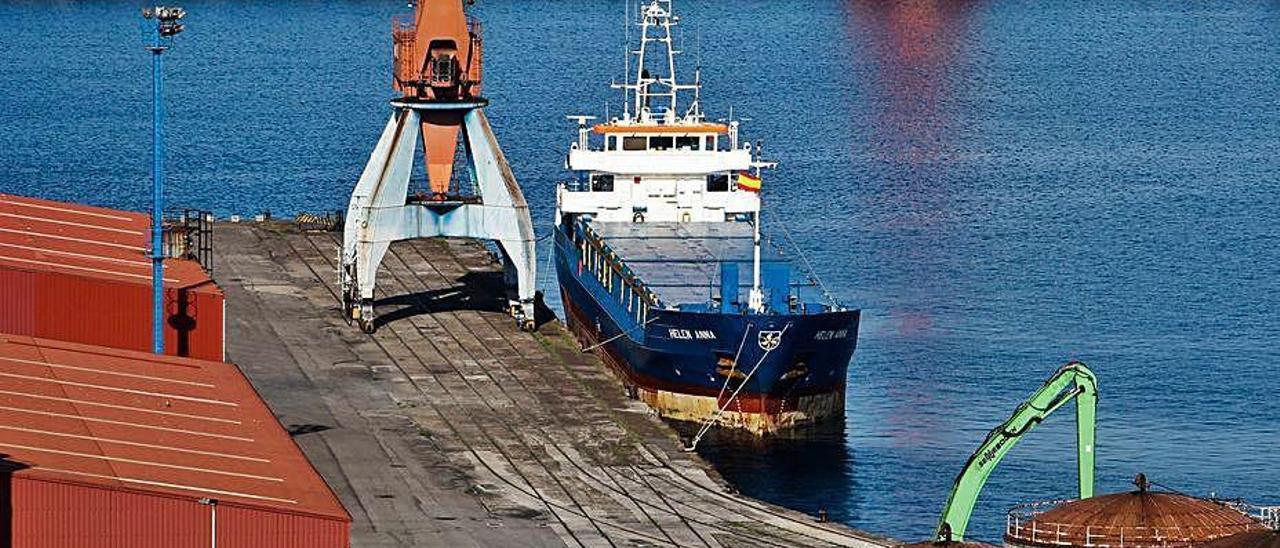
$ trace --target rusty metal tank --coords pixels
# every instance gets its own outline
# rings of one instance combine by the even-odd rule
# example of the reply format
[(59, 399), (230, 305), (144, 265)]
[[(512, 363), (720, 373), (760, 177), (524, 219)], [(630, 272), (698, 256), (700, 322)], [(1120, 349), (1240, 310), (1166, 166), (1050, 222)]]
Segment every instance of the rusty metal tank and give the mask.
[(1231, 503), (1203, 499), (1175, 493), (1151, 491), (1144, 477), (1139, 474), (1137, 490), (1060, 503), (1038, 503), (1016, 507), (1008, 513), (1004, 540), (1005, 546), (1017, 548), (1051, 548), (1108, 546), (1112, 548), (1172, 548), (1191, 547), (1240, 533), (1269, 530), (1262, 522)]
[(1239, 533), (1203, 544), (1198, 548), (1280, 548), (1280, 530), (1256, 530)]
[(996, 548), (996, 545), (980, 542), (940, 542), (926, 541), (900, 545), (900, 548)]

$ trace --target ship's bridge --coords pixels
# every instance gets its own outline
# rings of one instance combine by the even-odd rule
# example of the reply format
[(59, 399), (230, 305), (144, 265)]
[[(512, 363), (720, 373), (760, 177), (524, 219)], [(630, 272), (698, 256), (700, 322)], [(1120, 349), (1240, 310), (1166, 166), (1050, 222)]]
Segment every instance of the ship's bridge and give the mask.
[(750, 220), (759, 209), (758, 193), (738, 189), (737, 176), (754, 166), (750, 145), (739, 146), (736, 125), (701, 122), (671, 123), (645, 123), (618, 121), (588, 127), (583, 119), (579, 120), (579, 140), (571, 145), (567, 161), (568, 167), (575, 172), (575, 179), (559, 186), (558, 202), (562, 213), (587, 213), (604, 222), (717, 222)]
[(571, 170), (607, 172), (617, 174), (705, 174), (717, 171), (747, 170), (751, 166), (752, 156), (749, 147), (738, 147), (736, 127), (715, 123), (644, 124), (616, 121), (605, 124), (598, 124), (590, 128), (590, 133), (597, 135), (598, 139), (590, 139), (586, 125), (580, 127), (579, 141), (571, 147), (567, 165)]

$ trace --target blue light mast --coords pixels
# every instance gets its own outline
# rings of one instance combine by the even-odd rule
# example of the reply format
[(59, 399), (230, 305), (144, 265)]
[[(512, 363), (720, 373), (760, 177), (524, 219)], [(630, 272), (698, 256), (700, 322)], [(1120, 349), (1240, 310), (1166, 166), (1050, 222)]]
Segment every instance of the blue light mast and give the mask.
[(162, 53), (167, 50), (170, 39), (185, 28), (178, 21), (186, 15), (185, 10), (179, 7), (156, 6), (152, 8), (144, 8), (142, 14), (144, 18), (155, 23), (151, 30), (150, 42), (146, 47), (152, 54), (153, 98), (153, 192), (152, 230), (153, 335), (153, 353), (164, 354), (164, 316), (163, 262), (165, 253), (163, 246), (163, 214), (164, 154), (162, 74)]

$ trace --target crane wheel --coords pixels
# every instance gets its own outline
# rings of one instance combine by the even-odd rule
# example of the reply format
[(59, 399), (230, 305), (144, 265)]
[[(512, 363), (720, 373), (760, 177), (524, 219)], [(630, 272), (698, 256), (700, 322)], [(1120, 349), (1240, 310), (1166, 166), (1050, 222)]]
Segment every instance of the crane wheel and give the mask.
[(353, 317), (355, 309), (351, 300), (348, 296), (344, 294), (341, 304), (341, 313), (345, 322), (349, 326), (351, 326), (353, 322)]

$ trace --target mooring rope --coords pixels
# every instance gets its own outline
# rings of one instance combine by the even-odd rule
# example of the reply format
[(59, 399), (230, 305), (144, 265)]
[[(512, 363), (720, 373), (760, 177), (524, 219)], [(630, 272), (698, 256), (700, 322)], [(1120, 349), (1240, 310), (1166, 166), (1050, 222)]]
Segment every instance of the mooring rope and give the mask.
[(723, 405), (719, 405), (717, 411), (703, 426), (691, 441), (690, 445), (684, 448), (685, 451), (694, 451), (702, 438), (719, 419), (727, 408), (737, 397), (771, 352), (780, 346), (782, 337), (791, 325), (790, 321), (779, 334), (779, 345), (766, 349), (764, 353), (739, 386), (733, 393), (729, 399)]
[[(556, 251), (555, 246), (555, 242), (553, 241), (545, 262), (544, 268), (539, 274), (538, 286), (543, 292), (545, 298), (547, 292), (548, 284), (551, 278), (552, 259)], [(554, 234), (548, 234), (535, 240), (535, 251), (537, 243)]]
[(655, 316), (642, 323), (632, 327), (610, 338), (588, 347), (583, 348), (581, 352), (585, 353), (593, 350), (620, 338), (639, 328), (644, 327), (658, 318)]
[(744, 334), (736, 353), (729, 373), (726, 377), (726, 380), (721, 389), (717, 397), (717, 403), (725, 392), (732, 378), (732, 374), (736, 371), (736, 367), (740, 358), (742, 350), (754, 324), (752, 321), (744, 331)]
[[(835, 303), (835, 299), (829, 289), (813, 267), (803, 250), (795, 242), (785, 222), (778, 221), (776, 224), (782, 227), (784, 235), (793, 251), (799, 256), (812, 279), (816, 281), (825, 298), (831, 303)], [(777, 215), (770, 214), (771, 218), (777, 220)]]

